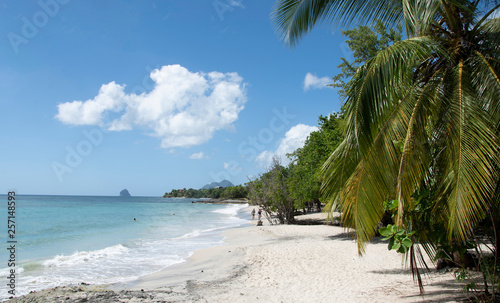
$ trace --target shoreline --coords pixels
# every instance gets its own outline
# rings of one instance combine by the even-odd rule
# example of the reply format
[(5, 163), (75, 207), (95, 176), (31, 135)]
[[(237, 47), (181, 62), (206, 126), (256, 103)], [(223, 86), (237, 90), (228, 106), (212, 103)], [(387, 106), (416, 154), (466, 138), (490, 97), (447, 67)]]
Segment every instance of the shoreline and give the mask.
[(249, 204), (249, 201), (246, 199), (202, 199), (200, 200), (192, 201), (192, 203), (212, 204)]
[[(322, 225), (270, 225), (264, 220), (264, 226), (256, 227), (257, 219), (247, 226), (229, 229), (224, 232), (224, 244), (195, 251), (185, 262), (168, 267), (158, 272), (141, 277), (131, 283), (107, 285), (83, 285), (50, 289), (17, 298), (9, 302), (52, 302), (87, 299), (92, 302), (227, 302), (253, 302), (263, 299), (267, 302), (383, 302), (391, 301), (404, 302), (452, 302), (464, 298), (460, 284), (454, 282), (453, 273), (433, 270), (424, 279), (426, 295), (420, 296), (418, 286), (414, 283), (410, 271), (402, 268), (402, 259), (397, 253), (387, 250), (387, 243), (377, 240), (367, 245), (365, 255), (359, 258), (355, 242), (342, 227)], [(317, 219), (325, 214), (300, 215), (299, 220)], [(245, 209), (249, 213), (253, 205)]]
[[(243, 258), (243, 252), (248, 246), (261, 244), (262, 238), (257, 236), (253, 228), (258, 220), (250, 221), (241, 226), (225, 230), (222, 235), (224, 243), (216, 246), (195, 250), (191, 256), (187, 258), (184, 262), (173, 265), (154, 273), (146, 275), (128, 283), (110, 285), (111, 289), (118, 290), (125, 288), (130, 290), (153, 289), (160, 289), (175, 286), (192, 280), (201, 281), (205, 281), (218, 278), (225, 273), (230, 271), (237, 266), (237, 259)], [(249, 206), (241, 210), (250, 217), (253, 206)], [(220, 258), (224, 258), (224, 262), (220, 262)]]

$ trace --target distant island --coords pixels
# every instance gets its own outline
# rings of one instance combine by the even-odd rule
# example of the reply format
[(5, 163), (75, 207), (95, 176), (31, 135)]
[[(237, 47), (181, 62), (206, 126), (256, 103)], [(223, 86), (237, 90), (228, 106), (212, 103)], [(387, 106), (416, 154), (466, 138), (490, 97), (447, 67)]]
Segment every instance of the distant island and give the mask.
[(123, 189), (122, 192), (121, 190), (119, 196), (127, 197), (131, 197), (131, 196), (127, 189)]

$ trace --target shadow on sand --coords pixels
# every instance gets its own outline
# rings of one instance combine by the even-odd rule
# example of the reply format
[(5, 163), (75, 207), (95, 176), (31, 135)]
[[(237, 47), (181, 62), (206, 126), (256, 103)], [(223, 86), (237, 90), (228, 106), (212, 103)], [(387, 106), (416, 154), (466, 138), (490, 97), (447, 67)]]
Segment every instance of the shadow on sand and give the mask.
[[(415, 295), (401, 296), (407, 298), (414, 298), (416, 302), (468, 302), (466, 294), (462, 291), (463, 287), (463, 284), (452, 279), (433, 283), (429, 280), (424, 280), (424, 295)], [(430, 290), (433, 286), (439, 290)]]
[[(468, 302), (467, 297), (463, 290), (464, 282), (458, 282), (452, 278), (437, 282), (434, 281), (424, 273), (422, 276), (424, 287), (424, 293), (419, 295), (420, 294), (405, 295), (401, 294), (400, 298), (405, 298), (412, 299), (416, 302)], [(411, 270), (407, 269), (393, 269), (389, 270), (377, 270), (371, 271), (371, 273), (380, 274), (382, 277), (386, 275), (412, 275)], [(431, 270), (430, 273), (436, 273), (436, 270)], [(415, 281), (415, 287), (418, 287), (416, 280)]]

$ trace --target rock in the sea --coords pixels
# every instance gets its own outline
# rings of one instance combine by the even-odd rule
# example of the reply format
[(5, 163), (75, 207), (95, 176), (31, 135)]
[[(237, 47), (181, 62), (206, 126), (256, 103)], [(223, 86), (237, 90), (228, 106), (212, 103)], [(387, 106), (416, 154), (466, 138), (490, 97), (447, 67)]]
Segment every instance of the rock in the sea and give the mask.
[(127, 189), (123, 189), (120, 193), (120, 196), (130, 197), (131, 196)]

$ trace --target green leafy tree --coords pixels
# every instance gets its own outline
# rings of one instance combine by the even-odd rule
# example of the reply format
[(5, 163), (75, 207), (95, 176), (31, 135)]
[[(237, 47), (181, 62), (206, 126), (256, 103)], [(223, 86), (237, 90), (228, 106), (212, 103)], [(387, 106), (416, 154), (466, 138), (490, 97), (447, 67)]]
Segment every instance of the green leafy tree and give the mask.
[(289, 174), (287, 181), (289, 188), (290, 194), (295, 203), (295, 207), (298, 209), (312, 206), (312, 204), (316, 204), (318, 209), (320, 208), (321, 167), (328, 157), (335, 149), (342, 140), (343, 136), (343, 132), (342, 119), (336, 114), (331, 114), (327, 117), (323, 116), (319, 116), (319, 130), (311, 133), (306, 140), (303, 147), (296, 150), (289, 155), (291, 162), (289, 166)]
[(294, 202), (288, 189), (287, 180), (289, 174), (289, 170), (281, 165), (279, 160), (273, 157), (273, 162), (271, 168), (265, 173), (259, 176), (260, 177), (247, 183), (248, 192), (248, 196), (252, 204), (257, 204), (263, 210), (266, 217), (271, 224), (274, 224), (273, 216), (275, 216), (280, 224), (290, 224), (294, 222), (294, 215), (295, 209)]
[(235, 186), (224, 188), (223, 192), (222, 192), (220, 197), (224, 199), (239, 199), (246, 198), (248, 193), (246, 187), (239, 185), (240, 186)]

